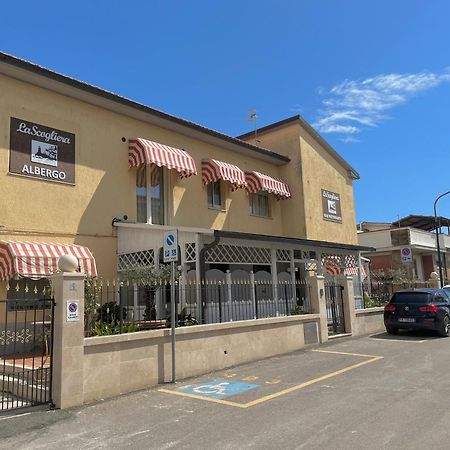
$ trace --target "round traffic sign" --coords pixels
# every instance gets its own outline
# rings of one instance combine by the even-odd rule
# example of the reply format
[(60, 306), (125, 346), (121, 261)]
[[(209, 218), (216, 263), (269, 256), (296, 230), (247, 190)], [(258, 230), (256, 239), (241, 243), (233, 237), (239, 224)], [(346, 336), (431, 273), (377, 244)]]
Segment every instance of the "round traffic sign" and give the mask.
[(166, 241), (167, 245), (170, 246), (174, 245), (175, 240), (175, 236), (173, 234), (169, 234), (168, 236), (167, 234)]

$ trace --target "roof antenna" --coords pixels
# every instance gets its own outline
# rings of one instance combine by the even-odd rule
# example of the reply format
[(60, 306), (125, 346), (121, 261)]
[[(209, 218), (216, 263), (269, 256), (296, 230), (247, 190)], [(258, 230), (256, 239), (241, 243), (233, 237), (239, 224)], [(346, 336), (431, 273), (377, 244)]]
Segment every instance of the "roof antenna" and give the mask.
[(257, 127), (258, 119), (257, 113), (256, 109), (251, 109), (247, 111), (249, 111), (249, 115), (247, 117), (247, 122), (254, 122), (254, 134), (255, 142), (259, 142), (257, 138), (257, 133), (258, 125)]

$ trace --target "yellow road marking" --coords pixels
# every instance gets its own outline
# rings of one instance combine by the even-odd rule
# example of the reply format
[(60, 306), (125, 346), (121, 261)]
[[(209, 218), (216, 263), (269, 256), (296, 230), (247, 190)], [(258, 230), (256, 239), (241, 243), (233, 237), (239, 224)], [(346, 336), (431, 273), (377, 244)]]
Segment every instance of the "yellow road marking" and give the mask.
[(376, 356), (368, 360), (352, 365), (331, 373), (322, 376), (308, 381), (284, 390), (280, 391), (276, 393), (265, 396), (250, 402), (246, 403), (245, 406), (247, 408), (278, 397), (298, 390), (336, 376), (349, 371), (365, 365), (376, 361), (384, 358), (380, 356)]
[(218, 399), (206, 397), (194, 394), (181, 392), (162, 388), (157, 391), (162, 392), (174, 395), (178, 395), (180, 396), (193, 398), (202, 400), (221, 404), (242, 408), (246, 408), (245, 404), (238, 403), (225, 400)]
[(345, 355), (362, 357), (373, 358), (381, 358), (381, 357), (374, 355), (361, 354), (357, 353), (343, 352), (327, 350), (311, 350), (314, 352), (325, 353), (336, 354)]
[(174, 395), (183, 396), (226, 405), (245, 409), (287, 394), (304, 388), (328, 379), (358, 368), (384, 358), (382, 356), (368, 355), (355, 353), (320, 350), (311, 350), (315, 352), (345, 355), (370, 358), (368, 360), (348, 366), (344, 368), (324, 375), (291, 387), (246, 403), (239, 403), (226, 400), (216, 399), (193, 394), (176, 391), (162, 388), (157, 391)]

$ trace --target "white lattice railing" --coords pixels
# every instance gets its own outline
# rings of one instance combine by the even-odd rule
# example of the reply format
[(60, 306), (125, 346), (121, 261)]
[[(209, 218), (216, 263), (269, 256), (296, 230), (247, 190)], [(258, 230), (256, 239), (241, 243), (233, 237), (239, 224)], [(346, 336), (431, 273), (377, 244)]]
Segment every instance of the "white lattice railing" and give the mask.
[(150, 249), (137, 252), (130, 253), (118, 255), (118, 270), (120, 271), (138, 267), (142, 267), (154, 265), (155, 261), (154, 249)]
[(219, 244), (206, 252), (206, 263), (220, 263), (253, 264), (270, 264), (271, 260), (270, 249), (266, 248), (238, 246), (233, 245)]

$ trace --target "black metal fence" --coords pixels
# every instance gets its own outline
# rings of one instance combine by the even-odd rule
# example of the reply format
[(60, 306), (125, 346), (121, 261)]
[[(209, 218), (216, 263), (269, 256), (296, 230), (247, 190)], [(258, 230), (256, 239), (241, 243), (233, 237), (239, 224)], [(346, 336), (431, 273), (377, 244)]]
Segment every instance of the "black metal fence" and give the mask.
[(51, 387), (52, 373), (54, 302), (52, 298), (41, 300), (0, 300), (0, 346), (2, 354), (0, 373), (0, 411), (8, 410), (41, 404), (51, 403), (52, 399)]
[(343, 286), (333, 282), (325, 282), (325, 295), (327, 315), (328, 334), (331, 335), (345, 333), (345, 321), (343, 299)]
[[(217, 323), (311, 313), (309, 287), (304, 280), (293, 283), (252, 282), (245, 281), (215, 282), (176, 284), (175, 289), (178, 322), (176, 326), (185, 326)], [(171, 285), (164, 281), (144, 285), (138, 285), (126, 282), (106, 283), (98, 282), (90, 285), (85, 294), (85, 334), (89, 336), (115, 334), (144, 330), (170, 327)]]
[(407, 281), (403, 282), (395, 282), (391, 280), (374, 281), (374, 280), (369, 283), (364, 283), (363, 288), (364, 292), (363, 296), (364, 302), (364, 308), (377, 307), (386, 305), (390, 300), (394, 293), (404, 289), (423, 288), (431, 287), (428, 282)]

